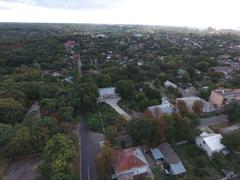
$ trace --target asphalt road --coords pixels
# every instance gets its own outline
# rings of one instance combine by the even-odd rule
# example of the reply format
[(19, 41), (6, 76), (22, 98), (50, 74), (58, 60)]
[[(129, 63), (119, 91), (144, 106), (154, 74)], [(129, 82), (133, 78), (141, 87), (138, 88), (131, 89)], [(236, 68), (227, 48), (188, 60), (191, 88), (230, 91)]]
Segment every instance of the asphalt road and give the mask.
[(224, 123), (228, 123), (229, 122), (227, 116), (225, 115), (218, 115), (220, 116), (216, 116), (208, 118), (201, 119), (199, 120), (200, 122), (200, 126), (210, 126)]
[(96, 166), (95, 161), (99, 148), (98, 144), (95, 143), (90, 137), (90, 132), (87, 127), (84, 123), (83, 121), (80, 121), (79, 131), (80, 139), (80, 148), (81, 154), (80, 158), (81, 164), (80, 170), (81, 180), (96, 180)]

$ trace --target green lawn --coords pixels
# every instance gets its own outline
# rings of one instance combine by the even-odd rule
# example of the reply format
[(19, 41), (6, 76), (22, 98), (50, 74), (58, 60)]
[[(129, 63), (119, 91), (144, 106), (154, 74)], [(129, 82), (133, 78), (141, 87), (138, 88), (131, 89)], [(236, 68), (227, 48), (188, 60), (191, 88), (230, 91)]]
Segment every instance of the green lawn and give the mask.
[[(118, 118), (119, 116), (117, 112), (111, 107), (108, 104), (102, 103), (99, 104), (99, 109), (101, 113), (104, 127), (106, 127), (114, 124)], [(90, 113), (87, 114), (84, 119), (85, 119), (85, 121), (91, 130), (97, 132), (102, 132), (102, 128), (100, 118), (98, 109), (97, 108), (94, 112)]]

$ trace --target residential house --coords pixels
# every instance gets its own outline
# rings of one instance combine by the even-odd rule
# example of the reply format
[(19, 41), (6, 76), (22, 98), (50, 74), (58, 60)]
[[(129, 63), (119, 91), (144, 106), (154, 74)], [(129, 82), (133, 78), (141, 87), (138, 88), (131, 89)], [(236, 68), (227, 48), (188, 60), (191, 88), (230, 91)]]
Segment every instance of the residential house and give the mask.
[(187, 92), (193, 95), (197, 95), (198, 92), (196, 88), (192, 86), (188, 87), (184, 90)]
[(181, 87), (176, 88), (178, 89), (178, 91), (182, 96), (183, 97), (190, 97), (194, 95), (189, 91), (186, 90)]
[(157, 105), (148, 107), (148, 109), (152, 114), (152, 115), (156, 116), (159, 114), (157, 113), (162, 114), (170, 114), (176, 111), (176, 108), (167, 100), (163, 98), (162, 97), (162, 101), (161, 105)]
[(203, 107), (202, 112), (212, 112), (216, 110), (213, 105), (204, 100), (200, 98), (195, 96), (190, 96), (192, 97), (186, 97), (178, 98), (177, 97), (176, 102), (178, 101), (182, 101), (185, 102), (186, 105), (189, 111), (192, 112), (192, 110), (193, 112), (192, 107), (195, 101), (201, 101), (203, 103)]
[(222, 138), (223, 138), (221, 134), (217, 134), (213, 133), (202, 132), (199, 136), (196, 137), (195, 141), (198, 147), (206, 151), (207, 154), (210, 158), (214, 153), (218, 153), (227, 148), (221, 143)]
[(186, 170), (182, 162), (175, 152), (169, 144), (170, 143), (166, 142), (161, 144), (158, 147), (160, 151), (163, 156), (164, 161), (168, 164), (169, 164), (169, 169), (167, 171), (171, 173), (173, 175), (178, 175), (180, 176), (185, 174)]
[(134, 176), (142, 175), (146, 174), (147, 175), (149, 171), (149, 166), (145, 158), (143, 152), (139, 149), (141, 148), (128, 148), (130, 149), (118, 150), (114, 150), (112, 158), (112, 162), (115, 175), (115, 176), (118, 180), (133, 179)]
[(240, 89), (229, 89), (223, 88), (219, 88), (212, 91), (211, 92), (209, 99), (209, 103), (213, 104), (217, 109), (222, 110), (224, 106), (230, 103), (235, 100), (240, 100)]
[(107, 88), (100, 88), (98, 89), (99, 93), (98, 101), (104, 100), (106, 99), (117, 98), (118, 96), (115, 91), (115, 87), (109, 87)]
[(73, 49), (77, 43), (75, 42), (77, 41), (69, 40), (65, 42), (64, 45), (66, 48)]
[(232, 76), (230, 75), (233, 73), (233, 69), (231, 67), (225, 66), (218, 66), (213, 68), (212, 69), (216, 72), (218, 72), (224, 74), (225, 79), (231, 79)]
[(167, 88), (171, 87), (175, 89), (178, 88), (176, 87), (178, 86), (173, 83), (167, 80), (167, 81), (164, 82), (164, 87)]

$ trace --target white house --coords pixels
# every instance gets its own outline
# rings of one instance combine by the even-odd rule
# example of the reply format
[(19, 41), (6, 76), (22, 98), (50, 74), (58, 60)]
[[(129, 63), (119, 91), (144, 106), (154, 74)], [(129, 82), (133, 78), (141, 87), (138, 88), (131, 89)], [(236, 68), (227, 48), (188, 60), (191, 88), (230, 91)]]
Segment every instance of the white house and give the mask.
[(203, 112), (212, 112), (216, 110), (216, 108), (214, 108), (214, 106), (208, 102), (200, 98), (195, 96), (190, 96), (192, 97), (187, 97), (177, 98), (176, 101), (184, 101), (188, 109), (188, 110), (192, 112), (192, 110), (193, 112), (192, 107), (195, 101), (199, 101), (200, 100), (203, 104)]
[(119, 150), (115, 150), (113, 153), (112, 159), (112, 163), (115, 175), (115, 177), (119, 180), (131, 179), (132, 178), (135, 176), (144, 174), (148, 174), (149, 170), (149, 166), (142, 152), (139, 148), (128, 148), (130, 149)]
[(175, 89), (178, 88), (176, 87), (178, 86), (173, 83), (167, 80), (167, 81), (164, 82), (164, 87), (166, 88), (171, 87)]
[(222, 150), (226, 148), (221, 142), (222, 137), (223, 138), (221, 134), (217, 134), (211, 133), (203, 132), (195, 139), (197, 146), (205, 151), (210, 158), (213, 154), (214, 153), (218, 153), (222, 151)]
[(107, 88), (100, 88), (98, 89), (99, 95), (98, 100), (100, 101), (106, 99), (117, 98), (118, 96), (115, 91), (115, 87), (109, 87)]
[(148, 109), (155, 117), (159, 111), (160, 114), (161, 113), (167, 114), (171, 114), (171, 113), (175, 112), (175, 108), (170, 102), (163, 98), (162, 97), (162, 101), (161, 105), (157, 105), (148, 107)]

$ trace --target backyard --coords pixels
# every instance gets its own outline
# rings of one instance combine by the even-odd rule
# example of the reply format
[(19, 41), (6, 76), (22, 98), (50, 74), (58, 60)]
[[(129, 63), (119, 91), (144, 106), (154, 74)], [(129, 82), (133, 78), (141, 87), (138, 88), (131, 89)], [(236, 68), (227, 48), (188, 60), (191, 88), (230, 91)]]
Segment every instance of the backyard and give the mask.
[(182, 161), (187, 171), (186, 176), (187, 179), (204, 180), (216, 180), (221, 178), (225, 175), (222, 173), (222, 169), (228, 170), (230, 171), (239, 172), (239, 168), (232, 162), (231, 157), (226, 157), (220, 154), (216, 154), (212, 159), (209, 159), (207, 155), (202, 151), (194, 144), (191, 144), (187, 143), (189, 144), (185, 144), (178, 146), (174, 146), (174, 148), (176, 152)]
[(102, 129), (100, 117), (99, 111), (100, 111), (102, 119), (102, 120), (104, 127), (106, 127), (114, 124), (118, 118), (119, 116), (117, 112), (111, 107), (107, 104), (103, 103), (101, 103), (98, 105), (99, 109), (100, 110), (96, 109), (92, 112), (87, 114), (85, 117), (85, 121), (90, 129), (93, 131), (97, 132), (101, 132), (103, 131)]

